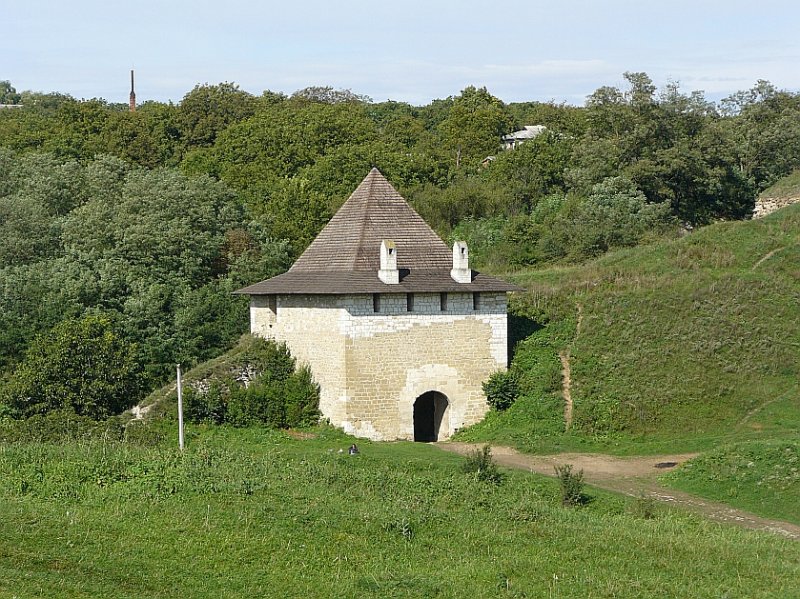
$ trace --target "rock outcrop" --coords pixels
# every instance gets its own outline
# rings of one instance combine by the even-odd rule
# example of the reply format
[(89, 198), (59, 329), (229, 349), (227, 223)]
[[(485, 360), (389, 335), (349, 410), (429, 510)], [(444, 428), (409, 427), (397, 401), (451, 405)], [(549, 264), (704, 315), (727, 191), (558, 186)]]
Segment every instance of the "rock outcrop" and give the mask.
[(761, 218), (789, 205), (800, 202), (800, 196), (789, 196), (787, 197), (759, 197), (756, 201), (752, 216), (754, 218)]

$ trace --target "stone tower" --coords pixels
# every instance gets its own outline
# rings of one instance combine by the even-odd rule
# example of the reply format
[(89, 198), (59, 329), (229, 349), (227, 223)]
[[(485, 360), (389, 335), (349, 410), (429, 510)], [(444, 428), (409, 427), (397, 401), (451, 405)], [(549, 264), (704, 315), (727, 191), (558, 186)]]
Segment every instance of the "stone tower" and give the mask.
[(403, 439), (429, 441), (447, 438), (458, 429), (481, 420), (488, 408), (481, 385), (493, 372), (507, 368), (507, 293), (519, 288), (470, 269), (467, 245), (457, 241), (451, 250), (407, 203), (377, 169), (373, 169), (288, 272), (238, 291), (251, 297), (251, 333), (285, 342), (299, 362), (307, 363), (321, 388), (320, 410), (331, 423), (352, 434), (377, 440)]

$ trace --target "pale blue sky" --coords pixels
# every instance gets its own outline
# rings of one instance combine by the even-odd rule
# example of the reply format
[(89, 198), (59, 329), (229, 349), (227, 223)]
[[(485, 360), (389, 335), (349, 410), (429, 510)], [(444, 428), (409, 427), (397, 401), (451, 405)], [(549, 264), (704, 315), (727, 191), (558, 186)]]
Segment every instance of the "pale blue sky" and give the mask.
[(79, 98), (101, 97), (113, 102), (127, 102), (130, 68), (135, 68), (138, 100), (178, 101), (198, 83), (232, 81), (256, 95), (266, 89), (288, 93), (310, 85), (329, 85), (365, 94), (377, 101), (389, 99), (420, 104), (459, 93), (467, 85), (485, 86), (504, 101), (553, 100), (582, 105), (586, 96), (602, 85), (623, 85), (623, 71), (646, 71), (659, 86), (677, 80), (684, 91), (704, 90), (709, 98), (718, 99), (765, 78), (780, 88), (800, 91), (800, 4), (797, 0), (727, 1), (707, 0), (613, 0), (597, 2), (582, 0), (470, 0), (342, 1), (168, 0), (0, 0), (0, 79), (9, 79), (18, 90), (61, 91)]

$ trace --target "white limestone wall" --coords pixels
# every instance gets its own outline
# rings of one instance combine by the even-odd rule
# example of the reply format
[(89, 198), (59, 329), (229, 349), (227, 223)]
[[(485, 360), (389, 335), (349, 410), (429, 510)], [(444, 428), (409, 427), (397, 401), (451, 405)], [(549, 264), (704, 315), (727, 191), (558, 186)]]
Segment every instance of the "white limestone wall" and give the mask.
[(753, 219), (761, 218), (792, 204), (800, 202), (800, 197), (759, 197), (756, 201), (752, 217)]
[(413, 404), (426, 391), (438, 391), (447, 396), (449, 404), (440, 428), (440, 438), (446, 438), (459, 428), (479, 421), (488, 409), (480, 384), (492, 373), (507, 368), (507, 334), (506, 295), (502, 293), (481, 293), (479, 309), (473, 310), (473, 293), (452, 293), (447, 295), (447, 310), (442, 312), (440, 293), (414, 294), (413, 311), (408, 311), (406, 294), (381, 294), (380, 311), (376, 313), (372, 295), (316, 296), (278, 296), (276, 312), (272, 314), (266, 300), (255, 298), (251, 305), (251, 329), (253, 333), (285, 341), (299, 361), (308, 363), (322, 389), (321, 411), (332, 423), (353, 434), (374, 439), (413, 439)]
[(479, 310), (473, 310), (473, 293), (447, 293), (447, 310), (443, 312), (441, 308), (441, 297), (439, 293), (427, 294), (414, 294), (413, 311), (407, 311), (407, 298), (405, 294), (382, 294), (380, 302), (380, 313), (374, 313), (372, 295), (363, 295), (345, 296), (343, 304), (347, 311), (349, 318), (340, 321), (341, 332), (352, 339), (369, 338), (379, 334), (404, 332), (412, 328), (451, 323), (461, 320), (475, 320), (485, 323), (492, 329), (490, 345), (492, 355), (501, 369), (507, 367), (507, 299), (505, 293), (481, 294)]
[(308, 364), (321, 389), (320, 400), (320, 409), (324, 417), (336, 424), (345, 418), (346, 401), (345, 358), (345, 338), (340, 332), (339, 321), (345, 319), (346, 311), (334, 296), (285, 295), (276, 297), (274, 301), (276, 309), (274, 313), (269, 309), (267, 296), (253, 296), (250, 309), (251, 319), (251, 330), (253, 334), (285, 342), (298, 362)]

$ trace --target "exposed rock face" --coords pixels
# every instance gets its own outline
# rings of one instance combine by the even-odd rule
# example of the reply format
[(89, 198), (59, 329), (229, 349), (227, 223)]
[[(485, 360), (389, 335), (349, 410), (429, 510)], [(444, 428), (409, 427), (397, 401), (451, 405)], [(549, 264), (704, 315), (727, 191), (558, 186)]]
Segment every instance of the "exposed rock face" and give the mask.
[(789, 197), (762, 197), (757, 199), (753, 213), (753, 218), (761, 218), (789, 205), (800, 202), (800, 196), (791, 196)]

